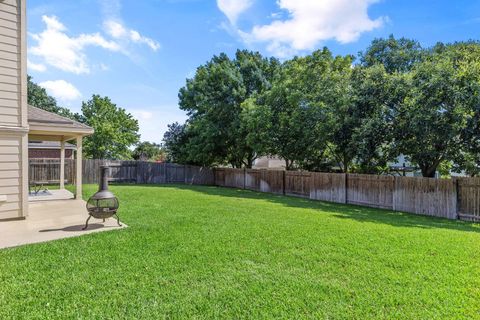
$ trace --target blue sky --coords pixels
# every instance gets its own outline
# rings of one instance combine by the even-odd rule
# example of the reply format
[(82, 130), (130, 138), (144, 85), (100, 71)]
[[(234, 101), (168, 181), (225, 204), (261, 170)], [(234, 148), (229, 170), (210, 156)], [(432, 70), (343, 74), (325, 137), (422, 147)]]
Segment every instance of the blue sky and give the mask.
[(62, 104), (75, 111), (80, 111), (81, 102), (90, 98), (93, 93), (109, 97), (119, 106), (125, 108), (140, 120), (142, 140), (161, 142), (168, 123), (184, 121), (185, 115), (178, 107), (178, 91), (185, 83), (186, 78), (193, 76), (197, 67), (222, 51), (232, 55), (237, 48), (246, 48), (284, 59), (292, 56), (305, 54), (327, 45), (335, 54), (355, 54), (365, 48), (373, 38), (391, 35), (413, 38), (428, 46), (440, 41), (447, 42), (479, 38), (480, 22), (480, 1), (416, 0), (238, 0), (78, 0), (74, 1), (56, 0), (28, 0), (28, 54), (29, 74)]

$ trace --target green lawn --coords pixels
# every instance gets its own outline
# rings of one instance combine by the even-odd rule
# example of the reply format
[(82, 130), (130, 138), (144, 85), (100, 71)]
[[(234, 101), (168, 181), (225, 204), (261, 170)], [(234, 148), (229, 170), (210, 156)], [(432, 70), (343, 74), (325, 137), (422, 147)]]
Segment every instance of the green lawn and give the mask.
[[(228, 318), (328, 318), (443, 319), (480, 318), (480, 227), (471, 224), (351, 206), (330, 204), (293, 198), (211, 187), (165, 186), (112, 186), (112, 190), (119, 196), (121, 202), (120, 217), (130, 228), (0, 251), (0, 319), (19, 319), (84, 318), (95, 319), (132, 318), (155, 319), (162, 318), (195, 319)], [(92, 194), (97, 187), (85, 186), (84, 196)]]

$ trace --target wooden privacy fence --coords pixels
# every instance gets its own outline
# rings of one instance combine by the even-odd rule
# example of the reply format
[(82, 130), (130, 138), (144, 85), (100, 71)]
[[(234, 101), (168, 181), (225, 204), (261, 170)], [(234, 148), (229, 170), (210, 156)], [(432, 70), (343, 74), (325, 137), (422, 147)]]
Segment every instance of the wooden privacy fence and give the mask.
[[(251, 190), (255, 191), (272, 193), (279, 194), (284, 194), (283, 184), (284, 186), (284, 178), (283, 171), (271, 170), (264, 170), (247, 169), (245, 172), (245, 188)], [(217, 172), (218, 168), (214, 171)]]
[(182, 165), (167, 163), (137, 162), (137, 168), (136, 183), (149, 184), (156, 184), (179, 183), (202, 185), (213, 185), (214, 181), (214, 173), (213, 169), (202, 167), (186, 165)]
[(90, 184), (98, 183), (99, 179), (100, 167), (107, 165), (111, 167), (109, 181), (114, 182), (126, 182), (144, 184), (155, 184), (178, 183), (213, 185), (214, 176), (213, 169), (187, 165), (182, 165), (167, 163), (160, 163), (140, 161), (122, 161), (100, 160), (92, 160), (88, 159), (83, 161), (83, 183)]
[[(480, 178), (435, 179), (351, 174), (324, 173), (293, 171), (218, 168), (214, 169), (185, 165), (136, 161), (83, 160), (83, 182), (89, 184), (98, 184), (100, 167), (104, 165), (112, 166), (110, 173), (110, 181), (149, 184), (183, 183), (187, 184), (208, 185), (246, 189), (255, 191), (289, 195), (316, 200), (359, 205), (454, 219), (458, 218), (466, 220), (480, 221)], [(43, 180), (59, 180), (59, 160), (33, 159), (30, 162), (30, 179)], [(75, 183), (75, 160), (66, 159), (65, 176), (68, 183)]]
[[(29, 181), (60, 181), (60, 159), (29, 159)], [(67, 184), (73, 184), (75, 180), (75, 161), (71, 159), (65, 159), (65, 179)]]
[(393, 209), (394, 205), (394, 177), (390, 176), (365, 175), (355, 174), (349, 174), (345, 176), (347, 178), (346, 183), (346, 203), (361, 205), (365, 206), (389, 209)]
[[(165, 163), (160, 163), (137, 161), (127, 161), (107, 160), (85, 159), (82, 165), (82, 179), (84, 184), (97, 184), (100, 179), (100, 167), (107, 165), (111, 168), (109, 174), (109, 182), (119, 182), (149, 184), (182, 183), (210, 185), (214, 185), (214, 176), (213, 169), (194, 166)], [(30, 181), (60, 181), (60, 159), (30, 159), (29, 172), (29, 177)], [(65, 159), (65, 178), (69, 184), (74, 184), (76, 177), (76, 167), (75, 160), (69, 159)]]
[(452, 219), (480, 220), (480, 178), (439, 179), (352, 174), (323, 173), (244, 169), (216, 168), (215, 173), (215, 185), (225, 187), (232, 187), (294, 196), (318, 200), (340, 203), (360, 205)]
[(137, 167), (138, 165), (136, 161), (128, 161), (106, 160), (91, 159), (87, 159), (82, 161), (82, 179), (83, 183), (88, 184), (94, 184), (99, 182), (100, 178), (100, 167), (107, 165), (111, 167), (110, 172), (109, 181), (114, 182), (137, 182)]
[(480, 220), (480, 177), (475, 178), (463, 178), (457, 179), (458, 200), (457, 205), (458, 212), (459, 218), (467, 220)]

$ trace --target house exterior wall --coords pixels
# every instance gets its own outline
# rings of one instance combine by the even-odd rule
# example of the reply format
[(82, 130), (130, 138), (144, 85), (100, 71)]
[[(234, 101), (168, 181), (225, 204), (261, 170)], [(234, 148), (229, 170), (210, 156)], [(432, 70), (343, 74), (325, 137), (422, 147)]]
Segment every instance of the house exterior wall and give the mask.
[(27, 112), (27, 86), (26, 63), (26, 21), (25, 0), (2, 0), (0, 4), (0, 219), (21, 218), (27, 216), (28, 210), (28, 135)]
[(264, 156), (255, 160), (253, 166), (254, 169), (285, 169), (285, 161), (276, 156)]

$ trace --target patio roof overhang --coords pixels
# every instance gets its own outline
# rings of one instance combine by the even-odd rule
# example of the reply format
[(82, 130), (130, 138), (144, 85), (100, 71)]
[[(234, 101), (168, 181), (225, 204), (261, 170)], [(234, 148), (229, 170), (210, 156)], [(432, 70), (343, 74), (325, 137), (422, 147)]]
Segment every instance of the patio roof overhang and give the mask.
[(55, 114), (32, 106), (28, 106), (29, 139), (33, 140), (48, 141), (64, 141), (71, 140), (90, 135), (94, 133), (93, 128), (76, 121)]
[(61, 116), (29, 105), (28, 108), (28, 123), (29, 127), (28, 136), (29, 140), (48, 141), (60, 141), (60, 178), (59, 182), (61, 191), (65, 188), (64, 184), (65, 170), (65, 143), (66, 141), (75, 139), (76, 143), (76, 179), (75, 177), (76, 190), (75, 194), (76, 198), (81, 199), (82, 191), (82, 154), (83, 150), (82, 143), (83, 137), (93, 134), (94, 132), (93, 128), (79, 122)]

